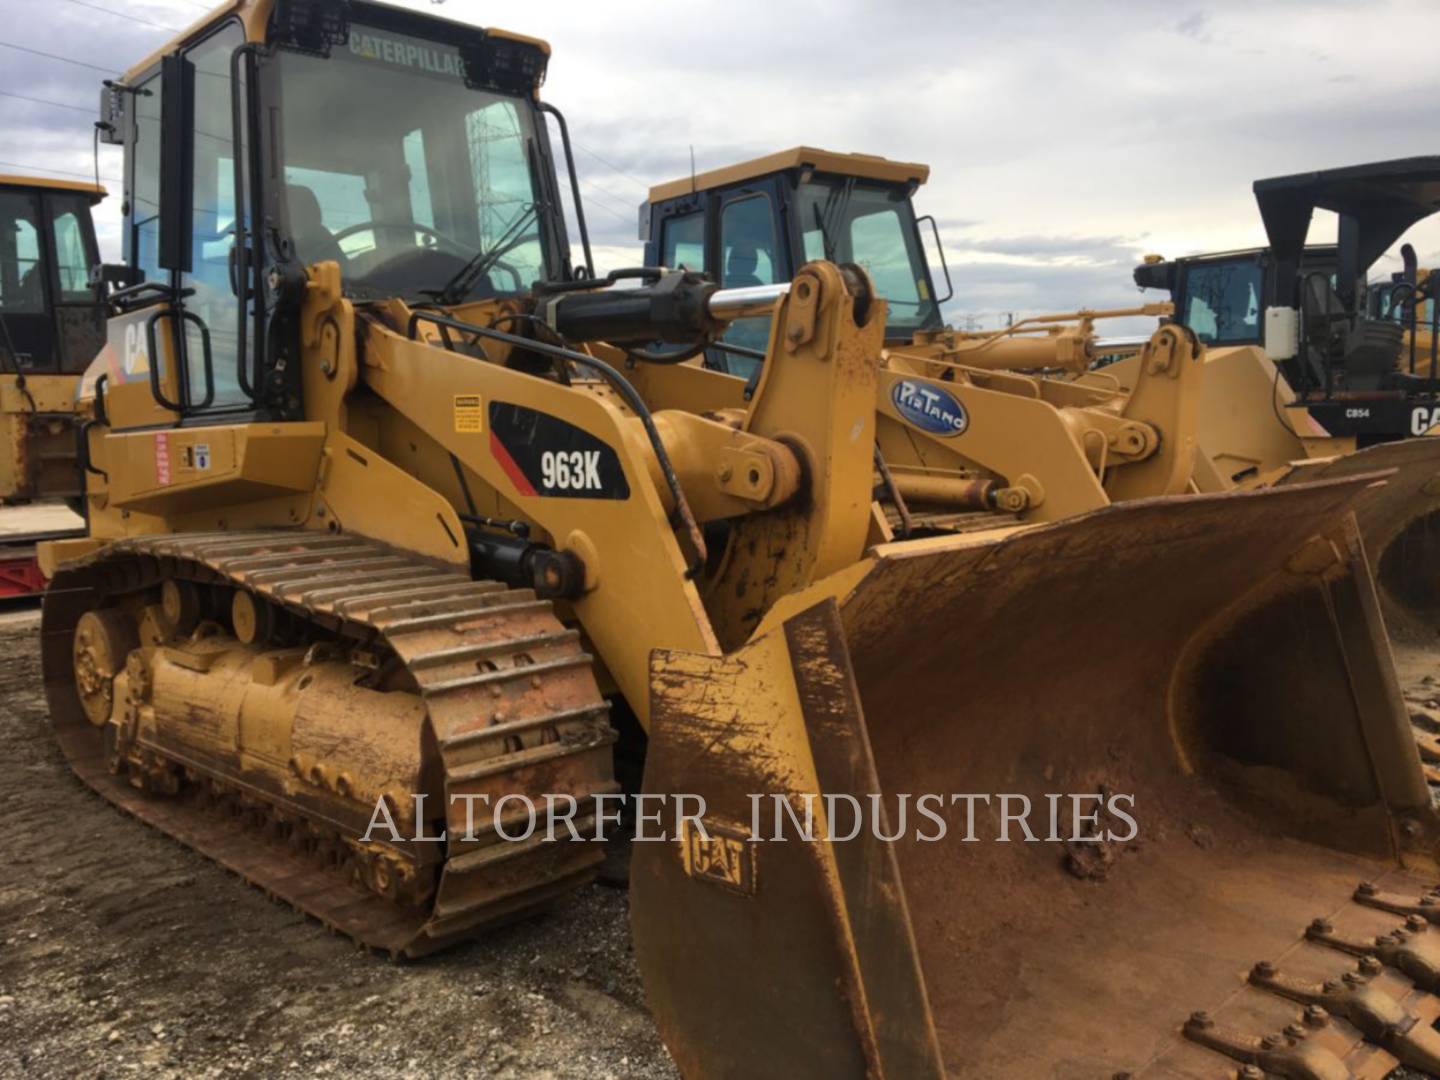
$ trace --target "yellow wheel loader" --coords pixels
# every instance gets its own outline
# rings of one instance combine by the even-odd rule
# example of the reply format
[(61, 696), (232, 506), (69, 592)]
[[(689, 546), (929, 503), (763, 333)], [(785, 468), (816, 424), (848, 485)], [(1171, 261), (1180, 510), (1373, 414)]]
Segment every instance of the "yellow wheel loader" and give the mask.
[[(641, 794), (676, 807), (659, 834), (634, 839), (632, 930), (652, 1012), (683, 1074), (694, 1077), (1185, 1076), (1365, 1076), (1440, 1068), (1439, 999), (1427, 948), (1440, 830), (1396, 688), (1372, 582), (1351, 517), (1384, 476), (1353, 476), (1264, 491), (1134, 500), (1035, 525), (1003, 518), (894, 541), (874, 490), (887, 307), (864, 268), (813, 258), (782, 283), (724, 287), (685, 271), (619, 270), (598, 281), (571, 260), (560, 190), (578, 188), (562, 117), (538, 96), (550, 50), (537, 40), (374, 4), (259, 0), (219, 8), (109, 88), (103, 120), (126, 147), (126, 264), (104, 269), (111, 314), (85, 406), (87, 537), (48, 546), (42, 657), (55, 734), (77, 775), (115, 804), (373, 949), (415, 956), (551, 905), (591, 879), (616, 797), (614, 716), (633, 716), (647, 736)], [(961, 437), (958, 403), (939, 381), (886, 391), (916, 436)], [(744, 319), (770, 320), (756, 379), (691, 363)], [(1156, 377), (1201, 369), (1180, 328), (1167, 328)], [(531, 829), (537, 806), (562, 812), (554, 832)]]

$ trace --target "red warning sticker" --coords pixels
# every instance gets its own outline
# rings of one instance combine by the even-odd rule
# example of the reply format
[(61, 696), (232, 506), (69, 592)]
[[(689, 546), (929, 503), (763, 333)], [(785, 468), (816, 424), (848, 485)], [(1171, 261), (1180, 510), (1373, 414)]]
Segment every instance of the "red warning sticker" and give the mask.
[(167, 433), (157, 433), (155, 437), (155, 468), (157, 485), (169, 485), (171, 481), (170, 454)]

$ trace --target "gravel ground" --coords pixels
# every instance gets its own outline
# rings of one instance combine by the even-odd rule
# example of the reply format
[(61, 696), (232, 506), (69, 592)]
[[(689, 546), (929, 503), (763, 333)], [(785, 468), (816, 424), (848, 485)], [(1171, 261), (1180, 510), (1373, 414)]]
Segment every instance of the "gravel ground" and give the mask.
[(7, 829), (0, 869), (0, 1076), (77, 1077), (210, 1077), (256, 1075), (531, 1078), (669, 1078), (677, 1075), (647, 1013), (630, 945), (624, 892), (594, 885), (551, 913), (437, 957), (399, 964), (364, 952), (168, 839), (116, 811), (70, 775), (49, 735), (38, 662), (38, 612), (32, 609), (0, 614), (0, 813)]
[[(0, 1077), (186, 1077), (279, 1076), (451, 1077), (652, 1080), (679, 1076), (652, 1027), (630, 946), (625, 893), (593, 885), (549, 914), (436, 957), (400, 964), (366, 953), (170, 840), (116, 811), (72, 777), (49, 736), (38, 661), (38, 610), (0, 608), (0, 811), (7, 829), (0, 869)], [(1417, 726), (1440, 731), (1440, 690), (1424, 649), (1396, 646), (1397, 664)]]

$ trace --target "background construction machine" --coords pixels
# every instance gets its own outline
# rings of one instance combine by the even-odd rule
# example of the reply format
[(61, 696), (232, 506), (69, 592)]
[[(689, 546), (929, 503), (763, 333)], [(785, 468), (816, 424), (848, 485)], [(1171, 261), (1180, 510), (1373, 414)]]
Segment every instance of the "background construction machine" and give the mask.
[[(56, 734), (76, 773), (108, 799), (371, 947), (419, 954), (548, 905), (589, 879), (601, 849), (565, 829), (522, 839), (525, 802), (503, 796), (558, 799), (588, 833), (614, 789), (612, 710), (648, 732), (643, 790), (703, 797), (703, 813), (636, 847), (630, 889), (636, 950), (658, 1026), (686, 1076), (1213, 1075), (1227, 1067), (1334, 1076), (1437, 1066), (1436, 997), (1415, 962), (1440, 830), (1398, 700), (1373, 591), (1349, 514), (1376, 477), (1111, 506), (1061, 521), (888, 542), (872, 494), (887, 307), (864, 270), (814, 259), (781, 284), (726, 289), (684, 271), (626, 270), (594, 282), (571, 262), (547, 117), (565, 127), (537, 95), (550, 55), (543, 42), (372, 4), (277, 1), (224, 7), (127, 73), (107, 99), (107, 121), (126, 146), (126, 266), (110, 268), (112, 314), (86, 406), (88, 537), (50, 545), (42, 659)], [(874, 815), (854, 836), (820, 803), (812, 842), (750, 842), (751, 796), (777, 796), (800, 818), (814, 795), (849, 796)], [(772, 320), (756, 381), (666, 360), (702, 351), (745, 317)], [(1075, 841), (997, 842), (1021, 811), (1080, 796)], [(962, 436), (953, 408), (891, 388), (900, 421), (919, 434)], [(928, 826), (908, 817), (900, 793), (934, 793)], [(378, 807), (400, 827), (365, 838)]]
[[(1440, 626), (1439, 554), (1433, 536), (1440, 499), (1440, 441), (1381, 444), (1388, 436), (1375, 432), (1336, 437), (1318, 428), (1262, 347), (1266, 295), (1289, 299), (1278, 283), (1292, 278), (1313, 290), (1340, 277), (1364, 279), (1357, 237), (1381, 252), (1431, 207), (1424, 197), (1428, 165), (1411, 161), (1260, 183), (1269, 220), (1293, 221), (1314, 203), (1341, 207), (1345, 245), (1305, 247), (1303, 229), (1289, 255), (1299, 266), (1288, 271), (1270, 249), (1149, 262), (1136, 271), (1137, 283), (1166, 286), (1173, 303), (1139, 309), (1032, 317), (993, 333), (941, 330), (932, 281), (911, 197), (929, 171), (923, 165), (799, 148), (656, 187), (641, 218), (648, 262), (699, 267), (719, 280), (734, 281), (737, 270), (769, 280), (795, 272), (808, 252), (858, 261), (903, 295), (909, 319), (891, 318), (877, 407), (877, 477), (890, 537), (984, 528), (1004, 514), (1011, 520), (1051, 520), (1143, 496), (1269, 486), (1388, 467), (1396, 473), (1356, 511), (1403, 671), (1433, 669), (1435, 632)], [(1388, 342), (1392, 374), (1375, 379), (1383, 404), (1400, 398), (1429, 419), (1432, 390), (1404, 370), (1436, 339), (1419, 321), (1436, 308), (1418, 290), (1414, 253), (1407, 248), (1405, 270), (1378, 292), (1351, 302), (1350, 334)], [(1096, 334), (1095, 320), (1106, 315), (1176, 314), (1171, 326), (1111, 356)], [(910, 398), (933, 394), (966, 420), (964, 437), (943, 425), (918, 433), (893, 392), (909, 387)], [(757, 362), (729, 340), (707, 350), (706, 365), (759, 377)], [(1440, 786), (1440, 738), (1422, 711), (1415, 735), (1429, 781)], [(1317, 407), (1329, 409), (1338, 390), (1334, 375)], [(755, 319), (746, 333), (763, 336), (769, 323)], [(1336, 344), (1326, 356), (1341, 366), (1346, 350)], [(1369, 409), (1350, 394), (1352, 411)]]
[[(1275, 256), (1268, 246), (1186, 256), (1169, 260), (1149, 254), (1133, 274), (1139, 287), (1166, 290), (1175, 302), (1176, 320), (1187, 324), (1208, 346), (1263, 345), (1264, 283), (1275, 272)], [(1431, 328), (1435, 315), (1428, 269), (1419, 268), (1414, 249), (1409, 243), (1399, 246), (1404, 268), (1387, 278), (1366, 283), (1364, 307), (1370, 320), (1395, 322), (1402, 328), (1401, 365), (1408, 368), (1413, 358), (1417, 373), (1427, 373), (1433, 360)], [(1334, 244), (1306, 244), (1301, 254), (1300, 275), (1322, 274), (1333, 283), (1337, 275), (1338, 249)]]
[[(1375, 163), (1256, 181), (1254, 188), (1270, 246), (1260, 250), (1148, 262), (1134, 271), (1137, 285), (1169, 291), (1178, 319), (1209, 345), (1201, 422), (1202, 466), (1195, 475), (1200, 490), (1216, 490), (1378, 468), (1399, 469), (1383, 493), (1360, 511), (1362, 531), (1394, 633), (1431, 642), (1440, 626), (1440, 591), (1434, 570), (1440, 557), (1440, 441), (1411, 439), (1429, 433), (1440, 419), (1440, 336), (1434, 332), (1430, 277), (1419, 279), (1413, 249), (1404, 248), (1405, 270), (1373, 291), (1367, 284), (1368, 270), (1411, 226), (1440, 210), (1440, 157)], [(1339, 221), (1337, 246), (1305, 246), (1315, 209), (1333, 210)], [(1132, 362), (1105, 369), (1124, 383), (1137, 366)]]
[[(915, 216), (910, 194), (929, 176), (926, 165), (800, 147), (654, 187), (640, 217), (647, 265), (700, 269), (725, 287), (752, 287), (788, 279), (812, 258), (862, 265), (887, 301), (886, 348), (877, 403), (877, 464), (890, 531), (901, 537), (992, 526), (1005, 520), (1050, 521), (1102, 507), (1119, 498), (1180, 493), (1189, 485), (1199, 375), (1195, 341), (1181, 330), (1161, 330), (1146, 343), (1145, 386), (1125, 396), (1023, 372), (1062, 369), (1073, 379), (1094, 362), (1095, 322), (1104, 318), (1167, 313), (1170, 305), (1033, 317), (999, 332), (956, 332), (943, 325), (939, 306), (952, 294), (937, 295), (921, 237), (927, 224), (940, 248), (933, 218)], [(704, 352), (705, 367), (744, 376), (751, 391), (763, 373), (754, 344), (768, 341), (771, 320), (758, 316), (735, 324)]]
[[(0, 175), (0, 504), (18, 504), (41, 500), (77, 502), (82, 488), (77, 460), (76, 393), (80, 377), (104, 341), (104, 314), (88, 273), (100, 261), (90, 208), (105, 195), (104, 189), (92, 184), (32, 177)], [(58, 505), (21, 514), (0, 515), (0, 599), (31, 594), (44, 587), (34, 553), (40, 539), (74, 532), (78, 521)]]
[[(1427, 375), (1439, 340), (1421, 320), (1436, 311), (1409, 255), (1405, 270), (1379, 294), (1366, 297), (1365, 272), (1410, 226), (1440, 208), (1440, 159), (1410, 159), (1256, 182), (1256, 191), (1272, 242), (1267, 249), (1147, 263), (1135, 271), (1138, 284), (1168, 289), (1173, 304), (1115, 311), (1032, 317), (995, 332), (958, 332), (942, 326), (937, 299), (923, 238), (912, 195), (929, 174), (926, 166), (803, 147), (654, 187), (640, 217), (648, 264), (701, 268), (721, 282), (779, 279), (816, 254), (863, 264), (906, 315), (887, 326), (889, 369), (946, 379), (962, 403), (981, 389), (1019, 395), (1036, 422), (1064, 420), (1069, 441), (1001, 438), (996, 452), (974, 437), (965, 439), (966, 461), (917, 454), (914, 437), (892, 438), (882, 399), (881, 443), (901, 498), (936, 494), (934, 480), (911, 481), (912, 470), (952, 469), (963, 479), (998, 477), (997, 486), (1026, 473), (1035, 481), (1044, 465), (1082, 450), (1107, 499), (1273, 485), (1303, 478), (1393, 468), (1398, 472), (1360, 511), (1361, 529), (1394, 630), (1430, 643), (1440, 625), (1435, 511), (1440, 510), (1440, 443), (1394, 444), (1436, 423), (1439, 383)], [(1105, 349), (1094, 331), (1096, 318), (1141, 314), (1171, 315), (1206, 345), (1204, 379), (1156, 378), (1154, 354), (1167, 352), (1163, 335), (1092, 372)], [(1051, 468), (1039, 502), (1046, 518), (1097, 505), (1096, 485), (1067, 472), (1064, 486), (1083, 500), (1054, 498), (1062, 475)], [(1340, 244), (1306, 248), (1306, 231), (1315, 207), (1340, 215)], [(725, 344), (706, 353), (707, 366), (752, 373), (755, 361)], [(1200, 448), (1189, 477), (1172, 467), (1192, 435)]]
[[(1418, 435), (1431, 427), (1440, 386), (1440, 357), (1434, 356), (1435, 338), (1420, 316), (1435, 311), (1408, 244), (1401, 250), (1405, 269), (1373, 290), (1366, 278), (1373, 264), (1415, 224), (1440, 210), (1440, 157), (1373, 163), (1255, 181), (1254, 191), (1270, 245), (1262, 249), (1148, 262), (1134, 271), (1137, 285), (1168, 290), (1177, 307), (1177, 319), (1194, 329), (1207, 344), (1258, 347), (1278, 366), (1292, 395), (1285, 404), (1294, 425), (1308, 433), (1355, 439), (1360, 446)], [(1331, 210), (1338, 218), (1338, 243), (1333, 246), (1305, 246), (1315, 209)]]

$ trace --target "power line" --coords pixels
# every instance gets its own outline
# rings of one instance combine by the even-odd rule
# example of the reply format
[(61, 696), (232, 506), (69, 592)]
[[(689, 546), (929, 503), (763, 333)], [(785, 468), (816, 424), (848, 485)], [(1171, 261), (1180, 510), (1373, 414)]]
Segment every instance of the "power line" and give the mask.
[(116, 69), (93, 64), (5, 41), (0, 41), (0, 46), (58, 61), (113, 75)]
[(95, 113), (95, 109), (91, 107), (74, 105), (37, 98), (11, 92), (0, 90), (0, 96), (8, 97), (39, 104), (72, 110), (92, 115)]
[(596, 182), (587, 178), (583, 178), (582, 183), (586, 184), (596, 191), (602, 194), (612, 201), (617, 205), (624, 207), (628, 210), (630, 206), (625, 202), (625, 198), (602, 186)]
[(605, 198), (601, 201), (608, 201), (619, 207), (629, 209), (629, 204), (621, 197), (590, 179), (582, 177), (580, 182)]
[(603, 203), (598, 201), (590, 201), (589, 206), (598, 209), (619, 220), (628, 224), (633, 220), (627, 215), (622, 214)]
[(161, 29), (171, 33), (178, 33), (180, 29), (151, 21), (139, 16), (90, 3), (85, 0), (70, 0), (68, 1), (82, 7), (126, 19), (130, 21)]
[[(29, 164), (0, 160), (0, 166), (23, 169), (35, 172), (46, 172), (69, 176), (79, 177), (93, 182), (95, 178), (93, 172), (79, 172), (48, 167), (37, 166)], [(121, 179), (117, 177), (105, 176), (100, 179), (113, 183), (122, 183)]]
[[(587, 201), (588, 204), (605, 211), (618, 219), (628, 223), (634, 220), (630, 211), (622, 212), (603, 199), (596, 198), (593, 193)], [(582, 183), (595, 187), (592, 181), (582, 180)]]
[(599, 162), (620, 176), (630, 181), (648, 194), (650, 185), (638, 179), (626, 172), (586, 146), (577, 141), (573, 144)]

